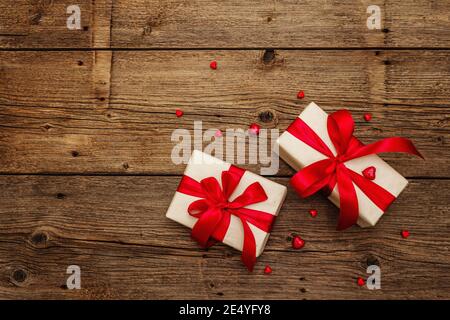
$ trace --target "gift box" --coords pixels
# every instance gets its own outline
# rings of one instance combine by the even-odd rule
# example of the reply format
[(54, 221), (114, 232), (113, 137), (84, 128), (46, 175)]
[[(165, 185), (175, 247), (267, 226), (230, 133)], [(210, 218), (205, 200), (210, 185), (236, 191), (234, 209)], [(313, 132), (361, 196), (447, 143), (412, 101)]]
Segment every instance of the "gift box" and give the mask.
[(255, 174), (220, 160), (202, 152), (194, 150), (185, 170), (184, 175), (169, 207), (166, 216), (170, 219), (192, 229), (192, 236), (200, 245), (207, 247), (213, 244), (214, 240), (222, 242), (242, 252), (242, 260), (251, 271), (257, 257), (262, 253), (269, 237), (271, 226), (281, 207), (287, 192), (286, 187)]
[(356, 223), (362, 227), (374, 226), (389, 206), (407, 185), (408, 181), (376, 154), (382, 152), (405, 152), (421, 156), (410, 140), (397, 137), (385, 139), (370, 145), (366, 146), (353, 136), (354, 123), (350, 113), (346, 110), (337, 111), (330, 116), (314, 103), (310, 103), (298, 117), (277, 140), (280, 157), (299, 173), (292, 178), (291, 183), (299, 194), (303, 197), (309, 196), (319, 190), (324, 190), (335, 205), (341, 208), (338, 229), (344, 229)]

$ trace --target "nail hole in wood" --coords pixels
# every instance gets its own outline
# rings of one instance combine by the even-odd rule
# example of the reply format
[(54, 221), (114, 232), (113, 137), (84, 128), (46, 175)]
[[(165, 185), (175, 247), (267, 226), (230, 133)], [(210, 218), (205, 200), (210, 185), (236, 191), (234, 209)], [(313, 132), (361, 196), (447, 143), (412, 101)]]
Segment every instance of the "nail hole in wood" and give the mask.
[(79, 152), (77, 151), (72, 151), (71, 154), (73, 157), (78, 157), (79, 156)]
[(383, 31), (381, 32), (385, 33), (389, 33), (391, 31), (387, 28), (385, 28), (381, 30)]
[(66, 196), (62, 193), (57, 193), (56, 198), (59, 199), (64, 199), (65, 197)]
[(273, 61), (275, 57), (275, 50), (273, 49), (267, 49), (264, 51), (263, 58), (263, 62), (267, 64)]

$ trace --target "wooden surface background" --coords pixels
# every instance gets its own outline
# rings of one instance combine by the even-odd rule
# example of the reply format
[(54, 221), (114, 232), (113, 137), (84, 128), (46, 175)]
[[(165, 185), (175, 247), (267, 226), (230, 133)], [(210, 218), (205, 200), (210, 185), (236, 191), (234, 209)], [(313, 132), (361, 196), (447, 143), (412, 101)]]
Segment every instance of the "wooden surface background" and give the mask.
[[(48, 298), (249, 299), (387, 299), (391, 298), (450, 299), (450, 211), (449, 206), (450, 180), (449, 151), (450, 93), (450, 0), (363, 1), (287, 0), (277, 1), (159, 0), (80, 0), (82, 30), (68, 30), (66, 9), (73, 0), (0, 0), (0, 299)], [(284, 130), (306, 104), (313, 100), (329, 112), (345, 107), (351, 110), (357, 122), (357, 136), (366, 143), (392, 135), (411, 137), (427, 161), (401, 155), (382, 156), (411, 183), (375, 228), (335, 231), (338, 210), (321, 195), (302, 201), (290, 190), (265, 251), (252, 274), (248, 273), (240, 262), (240, 253), (221, 244), (203, 251), (189, 238), (189, 230), (165, 218), (165, 213), (185, 166), (171, 163), (171, 132), (177, 128), (193, 129), (193, 120), (203, 120), (203, 128), (246, 128), (254, 121), (263, 127)], [(367, 277), (366, 266), (379, 264), (382, 274), (382, 290), (370, 290), (356, 285), (357, 276)], [(73, 264), (81, 266), (82, 290), (66, 289), (66, 267)], [(382, 9), (382, 30), (368, 30), (366, 8), (373, 3)], [(286, 185), (293, 171), (282, 162), (274, 180)], [(300, 252), (290, 248), (291, 235), (300, 234), (307, 242)], [(261, 272), (267, 263), (275, 270), (268, 276)], [(368, 124), (361, 119), (366, 111), (374, 115)], [(218, 60), (219, 70), (210, 70), (209, 61)], [(295, 99), (299, 89), (306, 92), (305, 100)], [(312, 219), (307, 211), (315, 207), (320, 213)], [(407, 228), (412, 235), (402, 240), (400, 232)], [(186, 113), (181, 119), (174, 116), (177, 107)], [(256, 165), (246, 165), (248, 169), (259, 171)]]

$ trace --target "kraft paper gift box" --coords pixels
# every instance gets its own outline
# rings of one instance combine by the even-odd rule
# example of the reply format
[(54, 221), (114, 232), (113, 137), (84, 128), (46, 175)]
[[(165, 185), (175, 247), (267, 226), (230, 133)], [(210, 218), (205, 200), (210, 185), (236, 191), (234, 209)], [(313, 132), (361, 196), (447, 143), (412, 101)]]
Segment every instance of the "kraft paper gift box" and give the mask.
[[(231, 201), (241, 194), (250, 185), (255, 182), (259, 182), (267, 195), (268, 199), (262, 202), (251, 204), (245, 207), (246, 208), (265, 212), (277, 216), (287, 193), (286, 187), (253, 173), (249, 171), (245, 171), (239, 183), (229, 199)], [(197, 150), (194, 150), (185, 170), (184, 175), (190, 177), (199, 182), (208, 177), (215, 177), (221, 186), (221, 173), (230, 169), (230, 164)], [(189, 205), (200, 198), (177, 191), (176, 192), (166, 214), (166, 217), (192, 229), (198, 219), (188, 214), (188, 209)], [(222, 242), (240, 251), (243, 249), (243, 244), (244, 232), (242, 222), (235, 216), (231, 214), (231, 220), (228, 229)], [(258, 257), (263, 251), (270, 234), (249, 223), (250, 228), (254, 235), (256, 246), (256, 257)]]
[[(377, 155), (368, 155), (363, 157), (350, 160), (345, 162), (345, 166), (354, 171), (360, 173), (369, 166), (374, 166), (376, 169), (376, 176), (373, 182), (377, 184), (389, 192), (397, 198), (402, 191), (408, 184), (407, 180)], [(280, 157), (297, 171), (313, 163), (327, 158), (327, 157), (295, 137), (290, 132), (286, 131), (277, 139)], [(328, 114), (324, 111), (315, 103), (310, 103), (298, 117), (304, 121), (324, 142), (336, 156), (336, 150), (329, 136), (327, 129), (327, 122)], [(359, 212), (358, 225), (362, 227), (374, 226), (383, 214), (383, 211), (377, 206), (354, 184), (358, 200)], [(339, 208), (339, 197), (338, 186), (336, 185), (328, 198)]]

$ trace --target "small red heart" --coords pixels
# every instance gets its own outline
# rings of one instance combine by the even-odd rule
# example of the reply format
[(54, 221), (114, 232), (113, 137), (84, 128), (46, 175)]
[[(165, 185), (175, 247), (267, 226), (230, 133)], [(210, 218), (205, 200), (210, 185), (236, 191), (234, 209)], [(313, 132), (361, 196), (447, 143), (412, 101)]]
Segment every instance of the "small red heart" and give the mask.
[(249, 130), (252, 134), (256, 135), (260, 135), (259, 134), (261, 128), (258, 124), (254, 123), (249, 126)]
[(372, 117), (372, 114), (371, 113), (368, 113), (364, 114), (364, 120), (367, 122), (371, 121)]
[(218, 69), (217, 68), (217, 62), (215, 61), (211, 61), (210, 64), (210, 68), (214, 70)]
[(299, 91), (297, 95), (298, 100), (299, 99), (303, 99), (305, 96), (304, 91)]
[(358, 276), (357, 282), (358, 286), (362, 287), (363, 286), (365, 285), (365, 282), (363, 278), (359, 277)]
[(319, 212), (315, 209), (311, 209), (310, 211), (309, 209), (309, 212), (312, 217), (316, 217), (318, 213)]
[(177, 117), (179, 117), (183, 116), (184, 112), (182, 110), (178, 109), (177, 109), (175, 113)]
[(264, 268), (264, 274), (270, 274), (272, 273), (272, 269), (269, 265), (265, 265), (267, 266)]
[(295, 249), (300, 249), (304, 247), (305, 243), (305, 242), (302, 238), (298, 236), (294, 236), (292, 240), (292, 247)]
[(409, 237), (410, 236), (410, 232), (407, 230), (402, 230), (401, 232), (401, 236), (405, 239)]
[(370, 166), (363, 170), (362, 173), (365, 178), (370, 180), (374, 180), (376, 176), (376, 168), (374, 166)]

